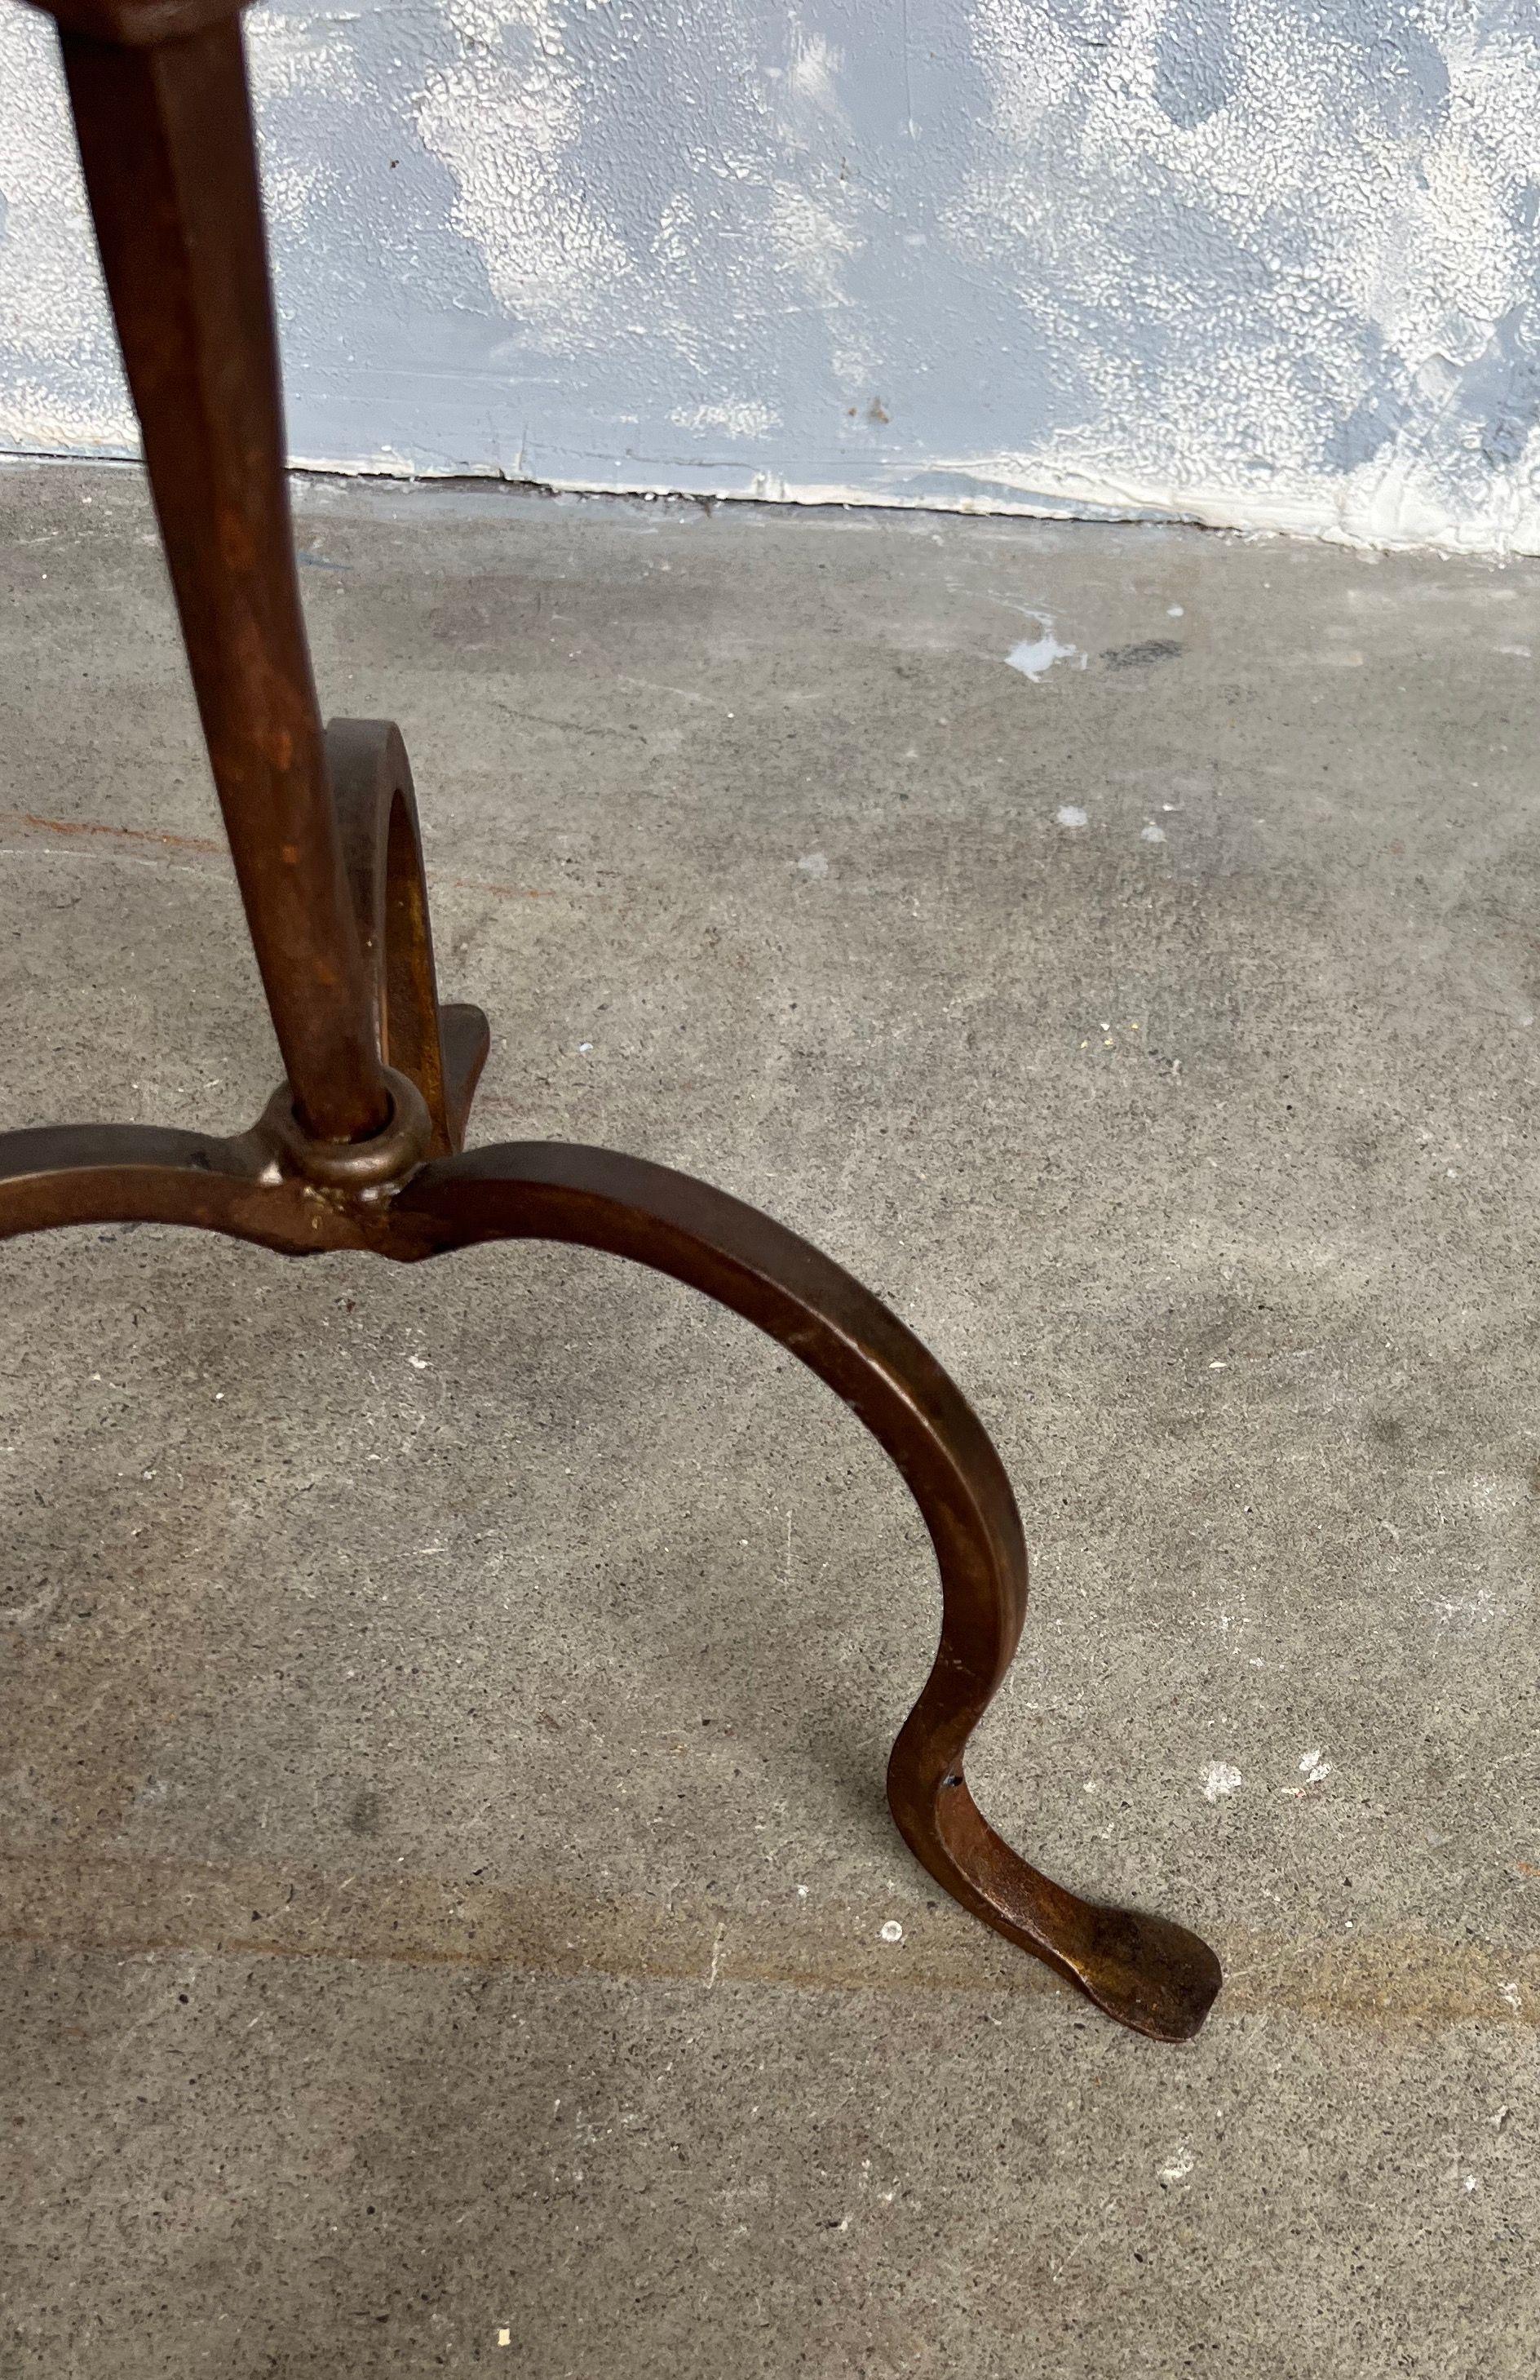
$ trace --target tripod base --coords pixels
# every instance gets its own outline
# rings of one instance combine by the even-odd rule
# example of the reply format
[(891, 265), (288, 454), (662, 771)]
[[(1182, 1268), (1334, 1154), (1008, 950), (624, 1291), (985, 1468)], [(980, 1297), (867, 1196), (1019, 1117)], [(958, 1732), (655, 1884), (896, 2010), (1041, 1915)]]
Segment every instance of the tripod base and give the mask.
[(288, 1078), (253, 1130), (232, 1140), (124, 1126), (46, 1129), (0, 1137), (0, 1234), (108, 1220), (183, 1222), (296, 1254), (352, 1248), (409, 1262), (486, 1240), (548, 1237), (610, 1250), (678, 1277), (760, 1325), (849, 1403), (897, 1465), (926, 1518), (940, 1564), (944, 1610), (936, 1664), (891, 1755), (887, 1790), (898, 1828), (938, 1882), (982, 1921), (1042, 1959), (1122, 2022), (1161, 2039), (1185, 2039), (1200, 2025), (1220, 1982), (1213, 1953), (1176, 1925), (1084, 1903), (1031, 1868), (988, 1827), (963, 1781), (963, 1751), (1012, 1660), (1025, 1612), (1026, 1560), (1019, 1517), (1001, 1463), (975, 1415), (927, 1351), (879, 1302), (811, 1246), (737, 1201), (661, 1168), (588, 1148), (527, 1144), (460, 1154), (489, 1033), (479, 1011), (440, 1008), (410, 771), (397, 730), (382, 722), (333, 722), (322, 735), (294, 564), (276, 352), (238, 0), (39, 0), (57, 17), (82, 165), (214, 778), (259, 965)]
[(739, 1200), (642, 1160), (563, 1143), (519, 1143), (462, 1153), (463, 1126), (489, 1038), (479, 1010), (437, 1008), (409, 777), (394, 729), (354, 722), (329, 731), (365, 946), (370, 959), (393, 1114), (384, 1133), (365, 1143), (316, 1144), (297, 1126), (286, 1085), (252, 1131), (230, 1139), (137, 1126), (48, 1127), (0, 1135), (0, 1236), (81, 1222), (162, 1221), (211, 1230), (290, 1254), (356, 1249), (410, 1263), (477, 1243), (535, 1238), (572, 1242), (632, 1258), (697, 1288), (756, 1323), (827, 1382), (869, 1429), (906, 1480), (929, 1530), (940, 1568), (943, 1607), (940, 1646), (930, 1676), (893, 1749), (888, 1797), (900, 1832), (936, 1881), (975, 1916), (1049, 1964), (1117, 2021), (1160, 2040), (1185, 2040), (1200, 2027), (1221, 1981), (1214, 1953), (1173, 1922), (1088, 1904), (1033, 1869), (987, 1824), (963, 1779), (964, 1747), (1007, 1671), (1024, 1625), (1027, 1583), (1025, 1549), (1013, 1492), (994, 1447), (966, 1401), (921, 1342), (872, 1294), (813, 1246)]

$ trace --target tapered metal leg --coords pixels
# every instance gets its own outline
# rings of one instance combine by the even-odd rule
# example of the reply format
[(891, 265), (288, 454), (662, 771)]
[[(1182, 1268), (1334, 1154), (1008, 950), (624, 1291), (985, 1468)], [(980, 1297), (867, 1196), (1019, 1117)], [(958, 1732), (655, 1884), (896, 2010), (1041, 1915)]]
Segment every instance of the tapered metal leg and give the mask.
[(275, 1031), (301, 1114), (317, 1135), (348, 1141), (379, 1131), (389, 1115), (339, 845), (293, 555), (275, 339), (241, 35), (235, 15), (159, 40), (155, 0), (92, 11), (90, 0), (64, 15), (114, 22), (115, 39), (63, 27), (62, 48), (89, 197), (213, 772)]

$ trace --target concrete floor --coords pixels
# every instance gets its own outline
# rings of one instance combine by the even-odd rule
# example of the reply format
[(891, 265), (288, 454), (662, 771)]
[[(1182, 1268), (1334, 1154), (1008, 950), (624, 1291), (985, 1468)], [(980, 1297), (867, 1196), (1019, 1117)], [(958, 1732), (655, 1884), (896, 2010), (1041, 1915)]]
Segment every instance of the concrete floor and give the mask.
[[(1536, 1280), (1540, 830), (1534, 795), (1540, 569), (1388, 558), (1173, 531), (605, 504), (305, 483), (297, 493), (320, 681), (330, 709), (400, 718), (419, 775), (446, 991), (485, 1004), (496, 1036), (475, 1135), (589, 1138), (697, 1170), (819, 1238), (927, 1335), (999, 1436), (1037, 1564), (1027, 1639), (971, 1764), (979, 1802), (1027, 1853), (1085, 1891), (1166, 1909), (1210, 1935), (1231, 1978), (1206, 2034), (1179, 2052), (1127, 2037), (938, 1897), (889, 1828), (880, 1773), (934, 1641), (930, 1558), (899, 1482), (828, 1392), (743, 1326), (667, 1282), (569, 1250), (477, 1251), (407, 1273), (115, 1228), (3, 1250), (5, 2028), (9, 2034), (6, 2375), (511, 2374), (534, 2379), (1361, 2380), (1533, 2373), (1540, 2348)], [(45, 468), (1, 474), (4, 1123), (96, 1115), (240, 1126), (276, 1077), (143, 499), (131, 474)]]

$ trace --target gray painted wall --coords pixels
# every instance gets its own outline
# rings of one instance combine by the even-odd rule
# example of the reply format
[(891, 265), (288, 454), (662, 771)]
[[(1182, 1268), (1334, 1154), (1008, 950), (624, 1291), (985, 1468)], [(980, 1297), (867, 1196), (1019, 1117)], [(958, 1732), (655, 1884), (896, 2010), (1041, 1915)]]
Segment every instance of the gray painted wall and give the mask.
[[(282, 0), (249, 17), (297, 458), (354, 469), (503, 473), (573, 486), (1140, 514), (1482, 550), (1540, 552), (1540, 19), (1534, 0), (394, 0), (318, 9)], [(133, 433), (97, 288), (47, 23), (0, 5), (0, 447), (122, 453)]]

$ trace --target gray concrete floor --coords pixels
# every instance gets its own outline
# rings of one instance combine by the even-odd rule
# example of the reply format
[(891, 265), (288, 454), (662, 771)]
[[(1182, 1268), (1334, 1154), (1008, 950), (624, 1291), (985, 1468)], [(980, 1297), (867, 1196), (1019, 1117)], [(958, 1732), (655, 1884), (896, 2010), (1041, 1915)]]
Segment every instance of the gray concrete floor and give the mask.
[[(1540, 569), (1374, 557), (1177, 531), (696, 509), (305, 483), (297, 495), (320, 679), (330, 709), (400, 718), (419, 775), (445, 987), (495, 1021), (477, 1137), (584, 1137), (697, 1170), (819, 1238), (926, 1334), (996, 1431), (1027, 1518), (1037, 1606), (972, 1767), (980, 1802), (1025, 1852), (1085, 1891), (1166, 1909), (1210, 1934), (1231, 1981), (1202, 2038), (1179, 2052), (1126, 2037), (940, 1899), (888, 1827), (880, 1773), (933, 1645), (935, 1583), (916, 1515), (855, 1423), (777, 1350), (672, 1284), (568, 1250), (477, 1251), (407, 1273), (115, 1228), (6, 1246), (0, 1471), (6, 1486), (4, 1845), (9, 2375), (520, 2374), (533, 2380), (976, 2380), (1529, 2374), (1540, 2346), (1536, 1696), (1536, 717)], [(143, 498), (131, 474), (54, 468), (0, 474), (4, 1123), (92, 1115), (240, 1126), (276, 1077)], [(1049, 624), (1070, 653), (1033, 679), (1005, 659)]]

